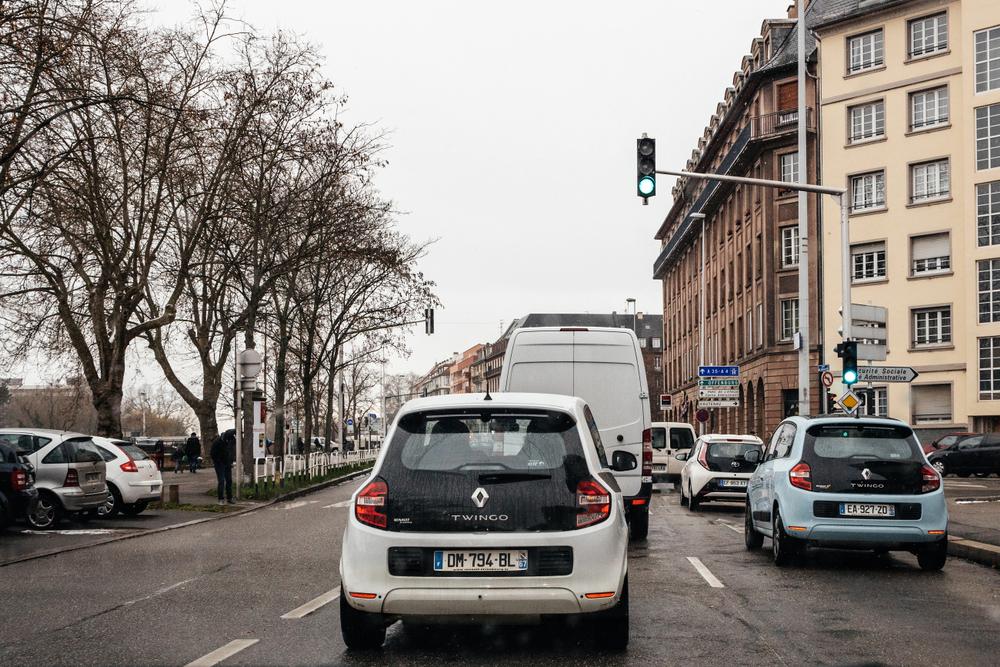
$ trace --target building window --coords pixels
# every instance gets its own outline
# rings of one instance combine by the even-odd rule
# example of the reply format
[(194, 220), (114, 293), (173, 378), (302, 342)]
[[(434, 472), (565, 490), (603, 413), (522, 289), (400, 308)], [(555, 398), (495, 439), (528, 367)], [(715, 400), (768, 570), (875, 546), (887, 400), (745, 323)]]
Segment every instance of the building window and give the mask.
[(979, 400), (1000, 400), (1000, 336), (979, 337)]
[(883, 31), (882, 29), (848, 38), (848, 74), (855, 73), (884, 65)]
[(790, 340), (798, 329), (798, 298), (786, 299), (781, 301), (781, 340)]
[(798, 181), (798, 152), (782, 154), (779, 158), (780, 172), (780, 181), (788, 183), (794, 183)]
[(948, 232), (911, 237), (911, 275), (916, 276), (930, 275), (950, 272), (950, 237)]
[(987, 323), (1000, 322), (1000, 259), (989, 259), (977, 261), (978, 287), (979, 323)]
[(781, 241), (781, 264), (782, 268), (790, 268), (798, 266), (799, 262), (799, 231), (797, 226), (787, 226), (780, 229)]
[(921, 347), (951, 344), (951, 307), (936, 307), (934, 308), (913, 309), (913, 330), (912, 343), (913, 347)]
[(755, 346), (754, 341), (753, 314), (752, 308), (746, 311), (746, 337), (748, 353), (753, 350)]
[(952, 421), (952, 411), (951, 388), (950, 384), (934, 384), (932, 385), (911, 385), (911, 395), (913, 424), (939, 423), (946, 423)]
[(946, 50), (948, 46), (948, 40), (947, 13), (941, 13), (909, 21), (909, 58), (914, 58)]
[(1000, 181), (976, 184), (977, 226), (978, 243), (980, 247), (1000, 244)]
[(654, 370), (661, 370), (662, 366), (661, 358), (658, 354), (654, 358)]
[(910, 93), (910, 130), (921, 130), (947, 124), (949, 120), (949, 95), (947, 86), (934, 89)]
[(975, 84), (977, 93), (1000, 89), (1000, 26), (974, 32), (975, 66)]
[(885, 208), (885, 171), (878, 171), (851, 177), (852, 211), (861, 211)]
[(977, 108), (975, 112), (976, 118), (976, 164), (978, 170), (1000, 167), (1000, 103)]
[(911, 165), (911, 203), (928, 201), (936, 199), (947, 198), (950, 194), (950, 173), (948, 160), (946, 159)]
[(851, 247), (852, 269), (852, 283), (858, 283), (884, 279), (886, 275), (886, 250), (884, 242), (876, 242), (856, 245)]
[(885, 113), (884, 100), (874, 102), (849, 108), (850, 132), (849, 143), (858, 143), (885, 136)]
[(647, 344), (647, 340), (644, 338), (639, 338), (639, 342), (640, 348), (646, 348)]
[(655, 337), (653, 338), (652, 339), (652, 347), (657, 349), (661, 348), (661, 344), (662, 344), (661, 338)]
[(757, 345), (760, 346), (764, 344), (764, 327), (763, 304), (757, 304)]
[(863, 408), (863, 414), (866, 416), (883, 417), (888, 417), (888, 392), (887, 387), (881, 386), (863, 390), (866, 398), (866, 402)]

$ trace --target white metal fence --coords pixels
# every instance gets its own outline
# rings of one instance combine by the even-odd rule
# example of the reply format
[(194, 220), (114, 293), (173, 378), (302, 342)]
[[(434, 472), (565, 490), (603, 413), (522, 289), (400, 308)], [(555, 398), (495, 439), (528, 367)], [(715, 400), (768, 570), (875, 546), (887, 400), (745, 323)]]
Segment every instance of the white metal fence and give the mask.
[(308, 456), (296, 454), (290, 454), (283, 457), (268, 456), (255, 459), (253, 484), (276, 482), (278, 476), (284, 479), (296, 476), (306, 476), (310, 478), (321, 477), (325, 475), (332, 469), (346, 465), (372, 461), (378, 456), (378, 450), (365, 449), (334, 453), (315, 452)]

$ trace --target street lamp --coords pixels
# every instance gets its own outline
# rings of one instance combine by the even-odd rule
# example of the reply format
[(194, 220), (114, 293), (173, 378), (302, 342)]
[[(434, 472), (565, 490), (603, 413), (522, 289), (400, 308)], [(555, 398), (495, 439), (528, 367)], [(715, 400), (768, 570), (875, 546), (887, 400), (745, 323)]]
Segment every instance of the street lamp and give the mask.
[(236, 414), (235, 425), (237, 436), (236, 459), (235, 463), (237, 476), (236, 485), (236, 498), (240, 500), (240, 490), (243, 479), (242, 458), (243, 434), (241, 409), (244, 398), (243, 391), (254, 391), (257, 387), (257, 376), (262, 368), (261, 355), (254, 348), (248, 348), (239, 353), (237, 360), (237, 374), (240, 390), (236, 403)]
[(146, 403), (147, 395), (145, 391), (141, 391), (139, 395), (141, 405), (142, 421), (142, 436), (145, 437), (146, 435)]

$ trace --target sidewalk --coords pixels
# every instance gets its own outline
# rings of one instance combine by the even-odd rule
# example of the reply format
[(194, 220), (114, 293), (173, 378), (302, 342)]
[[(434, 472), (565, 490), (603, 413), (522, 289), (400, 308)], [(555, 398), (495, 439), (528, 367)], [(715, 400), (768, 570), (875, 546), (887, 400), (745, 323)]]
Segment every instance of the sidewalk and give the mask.
[[(179, 473), (174, 473), (172, 467), (161, 471), (163, 483), (163, 500), (168, 498), (168, 486), (175, 484), (179, 486), (179, 504), (184, 505), (207, 506), (217, 505), (217, 500), (215, 493), (217, 486), (217, 479), (213, 468), (203, 468), (194, 473), (183, 471)], [(210, 496), (209, 491), (213, 491)]]
[(966, 478), (948, 477), (945, 481), (945, 492), (948, 500), (949, 522), (949, 554), (995, 567), (1000, 567), (1000, 478)]

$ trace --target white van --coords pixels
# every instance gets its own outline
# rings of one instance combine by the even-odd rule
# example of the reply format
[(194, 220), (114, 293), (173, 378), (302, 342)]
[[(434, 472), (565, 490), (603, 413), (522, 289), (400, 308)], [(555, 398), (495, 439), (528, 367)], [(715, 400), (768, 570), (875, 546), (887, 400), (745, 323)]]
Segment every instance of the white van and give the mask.
[(613, 473), (625, 499), (633, 538), (644, 539), (648, 532), (648, 516), (652, 485), (651, 417), (647, 383), (638, 339), (633, 331), (621, 328), (571, 327), (523, 328), (515, 330), (509, 339), (499, 385), (501, 391), (560, 394), (580, 397), (591, 407), (608, 463), (616, 450), (623, 450), (632, 454), (641, 465), (630, 471)]
[(652, 427), (653, 469), (653, 482), (678, 481), (684, 463), (675, 459), (674, 455), (682, 451), (690, 451), (696, 440), (695, 430), (690, 424), (682, 422), (653, 422)]

